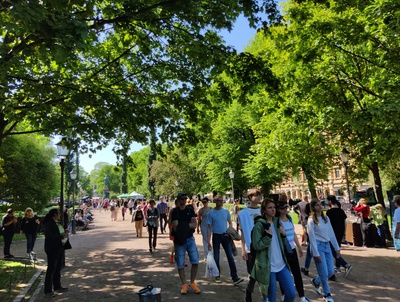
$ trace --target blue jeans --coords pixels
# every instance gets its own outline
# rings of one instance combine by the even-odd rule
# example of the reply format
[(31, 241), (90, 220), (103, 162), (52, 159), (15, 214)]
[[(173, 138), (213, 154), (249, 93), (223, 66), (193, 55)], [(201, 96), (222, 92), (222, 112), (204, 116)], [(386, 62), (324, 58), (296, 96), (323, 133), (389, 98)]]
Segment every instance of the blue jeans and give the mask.
[(199, 256), (195, 240), (193, 236), (186, 239), (186, 244), (181, 245), (175, 244), (174, 243), (175, 251), (175, 256), (174, 256), (176, 264), (178, 269), (183, 269), (184, 267), (185, 254), (187, 250), (187, 252), (189, 256), (190, 263), (195, 265), (199, 263)]
[(25, 234), (27, 241), (27, 253), (28, 253), (32, 252), (34, 247), (37, 235), (37, 233), (25, 233)]
[(321, 259), (320, 263), (314, 259), (315, 264), (317, 269), (318, 275), (315, 279), (315, 283), (318, 285), (322, 285), (323, 291), (325, 296), (331, 293), (328, 281), (328, 278), (334, 274), (334, 270), (333, 257), (330, 246), (330, 242), (323, 242), (317, 240), (317, 246)]
[(232, 240), (230, 236), (226, 234), (213, 234), (212, 237), (213, 250), (214, 258), (220, 272), (221, 272), (220, 265), (219, 266), (220, 254), (220, 245), (222, 245), (228, 260), (230, 270), (230, 274), (231, 278), (236, 278), (237, 276), (237, 270), (236, 266), (232, 252), (232, 245), (231, 240)]
[(276, 301), (276, 292), (277, 290), (276, 285), (276, 281), (278, 281), (284, 293), (285, 297), (284, 302), (293, 302), (296, 296), (296, 292), (291, 274), (287, 266), (286, 266), (279, 272), (270, 272), (270, 280), (268, 292), (268, 297), (263, 296), (263, 301), (270, 301)]

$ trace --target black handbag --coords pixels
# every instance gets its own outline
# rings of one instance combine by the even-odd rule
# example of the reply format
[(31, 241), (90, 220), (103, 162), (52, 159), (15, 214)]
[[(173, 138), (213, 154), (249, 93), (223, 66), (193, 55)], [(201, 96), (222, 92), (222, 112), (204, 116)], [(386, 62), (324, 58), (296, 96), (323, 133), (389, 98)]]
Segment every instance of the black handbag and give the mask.
[(72, 249), (72, 247), (68, 238), (65, 244), (64, 243), (64, 248), (65, 250)]

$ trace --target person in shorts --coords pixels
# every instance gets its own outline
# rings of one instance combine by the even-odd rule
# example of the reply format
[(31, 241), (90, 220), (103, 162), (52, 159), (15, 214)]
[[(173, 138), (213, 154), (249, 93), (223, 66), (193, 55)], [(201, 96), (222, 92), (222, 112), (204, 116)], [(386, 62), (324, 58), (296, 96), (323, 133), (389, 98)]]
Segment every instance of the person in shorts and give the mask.
[(172, 228), (172, 235), (174, 239), (175, 256), (175, 260), (177, 267), (179, 276), (182, 284), (181, 289), (181, 294), (183, 295), (187, 294), (188, 285), (186, 281), (184, 261), (186, 251), (188, 254), (191, 265), (191, 271), (189, 288), (191, 288), (196, 294), (200, 294), (201, 292), (195, 282), (196, 275), (198, 270), (199, 256), (195, 240), (193, 236), (194, 231), (197, 225), (196, 215), (191, 207), (187, 207), (186, 204), (187, 195), (184, 193), (179, 193), (177, 199), (177, 206), (171, 214)]

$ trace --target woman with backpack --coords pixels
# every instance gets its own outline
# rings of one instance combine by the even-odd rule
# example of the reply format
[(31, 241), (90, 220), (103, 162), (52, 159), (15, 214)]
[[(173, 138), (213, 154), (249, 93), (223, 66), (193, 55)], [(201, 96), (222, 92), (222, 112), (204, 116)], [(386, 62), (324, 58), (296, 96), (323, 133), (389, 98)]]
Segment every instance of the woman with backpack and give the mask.
[(278, 209), (277, 214), (279, 225), (283, 227), (285, 231), (287, 241), (290, 246), (290, 250), (285, 250), (285, 254), (291, 271), (295, 282), (295, 286), (298, 294), (300, 298), (300, 302), (309, 302), (310, 300), (305, 297), (304, 292), (304, 286), (301, 274), (299, 262), (296, 247), (301, 258), (303, 256), (303, 252), (299, 241), (295, 232), (295, 228), (292, 219), (288, 214), (288, 205), (285, 203), (280, 203)]
[(283, 227), (279, 226), (278, 218), (276, 216), (276, 209), (274, 200), (267, 198), (263, 200), (261, 207), (261, 216), (256, 217), (254, 227), (252, 233), (252, 246), (256, 252), (255, 263), (252, 270), (251, 277), (255, 279), (259, 285), (260, 291), (263, 297), (263, 301), (276, 301), (276, 281), (278, 281), (282, 289), (285, 294), (283, 300), (285, 302), (293, 302), (296, 294), (288, 262), (284, 253), (284, 243), (287, 239)]

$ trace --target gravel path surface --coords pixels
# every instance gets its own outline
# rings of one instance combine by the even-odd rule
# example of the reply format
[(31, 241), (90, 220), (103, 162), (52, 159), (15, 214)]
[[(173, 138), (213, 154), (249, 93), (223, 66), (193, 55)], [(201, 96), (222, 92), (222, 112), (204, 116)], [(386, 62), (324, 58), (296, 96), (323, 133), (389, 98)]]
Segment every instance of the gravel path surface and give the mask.
[[(110, 213), (94, 211), (95, 220), (88, 231), (78, 231), (70, 240), (73, 248), (66, 252), (67, 266), (62, 272), (62, 286), (68, 286), (70, 290), (53, 298), (44, 298), (43, 288), (40, 283), (34, 285), (37, 289), (37, 293), (29, 301), (72, 301), (76, 302), (93, 301), (139, 301), (139, 297), (136, 292), (149, 284), (161, 288), (161, 301), (222, 302), (243, 301), (246, 281), (234, 286), (229, 276), (229, 268), (223, 250), (221, 254), (222, 271), (221, 276), (222, 283), (218, 284), (209, 279), (204, 278), (205, 265), (202, 261), (199, 266), (198, 278), (197, 284), (203, 292), (199, 295), (190, 292), (185, 296), (180, 295), (180, 283), (175, 264), (169, 264), (169, 253), (172, 244), (167, 234), (158, 234), (157, 250), (151, 254), (148, 249), (148, 242), (147, 231), (143, 231), (143, 238), (137, 238), (134, 232), (134, 224), (130, 222), (131, 216), (127, 215), (128, 220), (122, 221), (120, 216), (116, 222), (111, 222)], [(399, 281), (400, 263), (400, 254), (392, 249), (383, 249), (351, 247), (343, 247), (342, 255), (354, 268), (346, 280), (342, 274), (337, 274), (338, 280), (334, 282), (330, 282), (332, 294), (336, 302), (359, 301), (400, 301)], [(322, 301), (322, 297), (314, 292), (309, 280), (316, 272), (314, 264), (311, 265), (310, 276), (304, 276), (304, 280), (306, 296), (312, 301)], [(239, 276), (246, 278), (245, 264), (240, 255), (240, 242), (236, 242), (240, 256), (235, 256)], [(11, 252), (17, 256), (25, 255), (26, 242), (18, 242), (11, 245)], [(35, 249), (38, 259), (46, 259), (43, 249), (44, 239), (38, 239)], [(201, 235), (195, 234), (201, 260), (203, 258), (203, 250), (201, 246)], [(257, 288), (252, 300), (257, 302), (262, 301)], [(186, 275), (189, 280), (190, 263), (186, 270)], [(46, 265), (44, 260), (39, 264)], [(297, 229), (298, 235), (301, 229)], [(300, 259), (301, 264), (305, 260)]]

